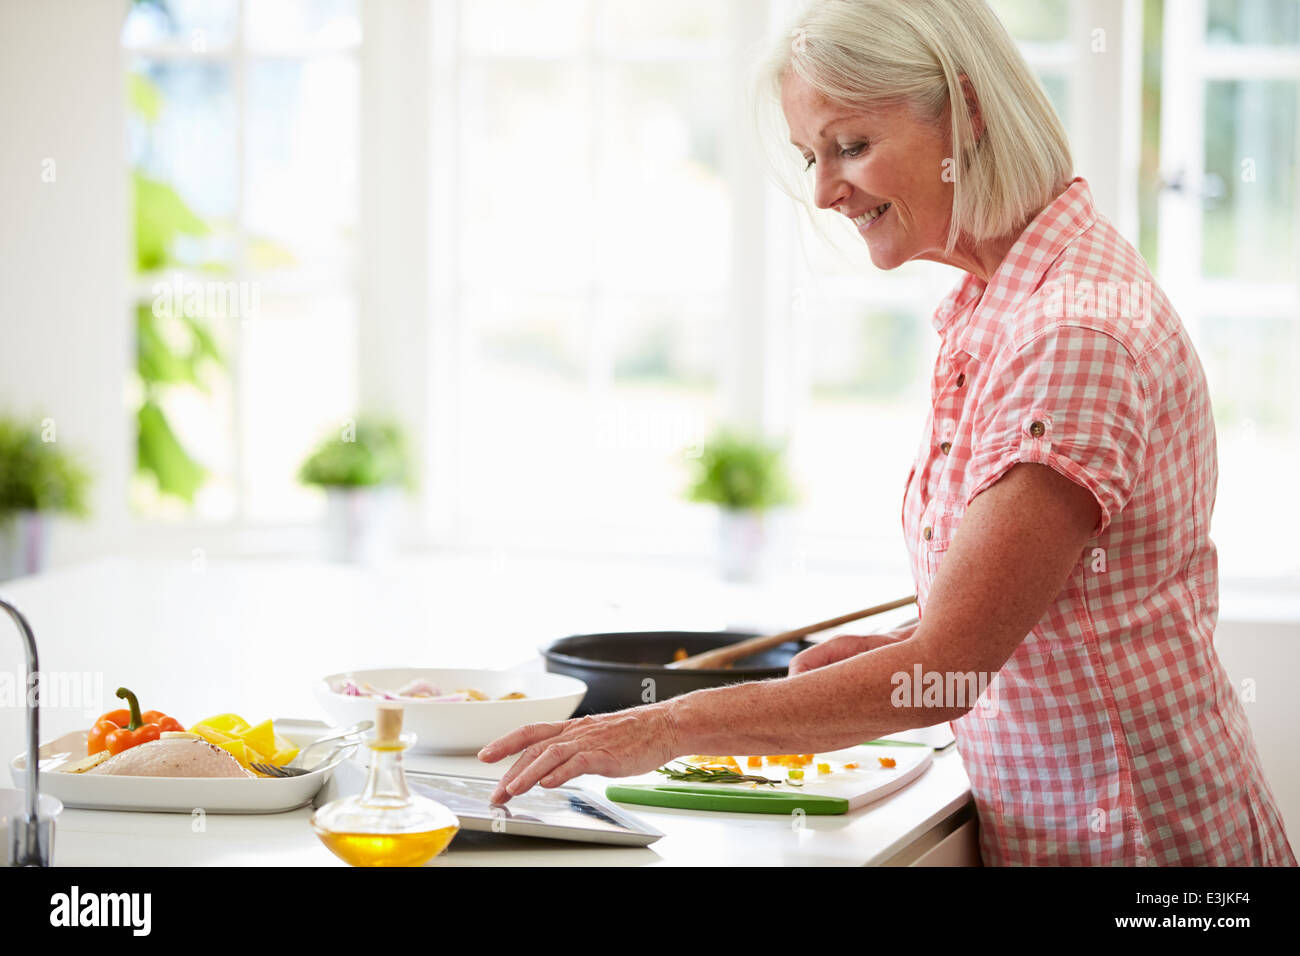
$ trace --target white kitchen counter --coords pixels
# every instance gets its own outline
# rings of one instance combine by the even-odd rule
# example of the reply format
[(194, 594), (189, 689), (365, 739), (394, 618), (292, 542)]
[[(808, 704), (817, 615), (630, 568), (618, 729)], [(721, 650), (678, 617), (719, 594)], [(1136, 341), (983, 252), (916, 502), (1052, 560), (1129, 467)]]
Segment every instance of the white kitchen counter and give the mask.
[[(327, 672), (382, 666), (536, 668), (538, 645), (568, 633), (666, 627), (780, 629), (907, 593), (906, 582), (805, 576), (759, 588), (726, 587), (685, 570), (533, 560), (448, 557), (409, 560), (378, 571), (296, 562), (168, 562), (109, 560), (9, 583), (2, 589), (26, 614), (35, 632), (52, 706), (42, 708), (42, 741), (84, 726), (116, 703), (112, 691), (121, 684), (136, 690), (145, 706), (176, 714), (184, 721), (231, 710), (250, 718), (321, 718), (309, 686)], [(908, 862), (972, 816), (969, 785), (958, 754), (950, 747), (915, 782), (881, 801), (844, 816), (806, 816), (795, 825), (784, 815), (728, 814), (645, 807), (626, 808), (667, 835), (649, 848), (617, 848), (462, 832), (435, 865), (852, 865)], [(281, 814), (246, 816), (208, 815), (198, 828), (188, 815), (65, 810), (58, 823), (55, 859), (57, 865), (343, 865), (315, 839), (306, 808)], [(23, 746), (23, 711), (19, 706), (23, 661), (18, 636), (0, 639), (0, 675), (11, 687), (0, 717), (0, 752), (7, 760)], [(411, 767), (490, 777), (504, 773), (511, 761), (485, 766), (472, 757), (409, 757)], [(601, 794), (608, 780), (586, 776), (573, 782)], [(63, 681), (62, 700), (54, 701), (53, 680)], [(876, 626), (906, 618), (906, 612), (883, 618)]]

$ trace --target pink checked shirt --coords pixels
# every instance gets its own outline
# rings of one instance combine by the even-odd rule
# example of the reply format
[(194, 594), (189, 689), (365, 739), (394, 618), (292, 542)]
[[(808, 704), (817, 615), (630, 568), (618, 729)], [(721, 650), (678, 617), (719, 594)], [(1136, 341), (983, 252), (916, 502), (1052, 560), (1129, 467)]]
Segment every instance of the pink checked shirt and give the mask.
[(1089, 490), (1101, 506), (1100, 526), (1056, 600), (996, 675), (971, 711), (952, 723), (980, 817), (982, 854), (986, 864), (1125, 865), (1296, 864), (1262, 769), (1242, 704), (1213, 647), (1218, 601), (1216, 550), (1208, 535), (1218, 476), (1214, 425), (1203, 370), (1177, 314), (1132, 246), (1094, 208), (1086, 181), (1078, 177), (1027, 226), (988, 284), (969, 274), (936, 310), (935, 323), (942, 340), (932, 383), (932, 413), (904, 494), (903, 523), (921, 608), (970, 501), (1019, 462), (1044, 463)]

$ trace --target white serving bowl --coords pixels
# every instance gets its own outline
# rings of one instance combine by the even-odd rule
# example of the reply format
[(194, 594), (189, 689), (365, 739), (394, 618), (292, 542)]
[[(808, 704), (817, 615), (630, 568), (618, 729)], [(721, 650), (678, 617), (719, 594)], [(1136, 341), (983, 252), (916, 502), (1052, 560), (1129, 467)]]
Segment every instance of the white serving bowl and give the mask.
[(413, 752), (431, 754), (473, 754), (490, 742), (526, 724), (564, 720), (573, 715), (586, 693), (586, 683), (570, 676), (543, 672), (520, 674), (489, 670), (459, 669), (403, 668), (350, 671), (327, 676), (313, 686), (313, 694), (332, 721), (343, 726), (374, 717), (379, 698), (350, 696), (332, 691), (332, 687), (346, 677), (392, 693), (414, 679), (423, 679), (447, 694), (462, 688), (474, 688), (493, 698), (517, 691), (526, 695), (522, 700), (440, 701), (405, 699), (396, 702), (404, 708), (403, 731), (416, 734)]

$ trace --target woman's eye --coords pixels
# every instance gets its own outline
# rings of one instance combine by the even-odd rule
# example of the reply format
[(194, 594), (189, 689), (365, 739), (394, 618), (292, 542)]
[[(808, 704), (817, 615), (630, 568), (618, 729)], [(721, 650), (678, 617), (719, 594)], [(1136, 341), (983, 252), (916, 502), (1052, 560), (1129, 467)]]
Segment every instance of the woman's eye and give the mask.
[(845, 158), (854, 158), (859, 155), (866, 148), (866, 144), (855, 144), (841, 148), (840, 155)]

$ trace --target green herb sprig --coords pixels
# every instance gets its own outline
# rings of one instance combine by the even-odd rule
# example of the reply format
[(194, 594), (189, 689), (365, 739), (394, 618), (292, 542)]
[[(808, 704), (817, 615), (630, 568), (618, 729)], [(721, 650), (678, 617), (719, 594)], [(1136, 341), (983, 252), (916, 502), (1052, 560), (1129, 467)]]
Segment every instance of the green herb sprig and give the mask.
[(757, 775), (742, 774), (727, 768), (705, 768), (681, 764), (679, 769), (670, 765), (659, 768), (655, 771), (675, 780), (696, 783), (717, 783), (726, 784), (747, 782), (770, 785), (776, 785), (780, 781)]

